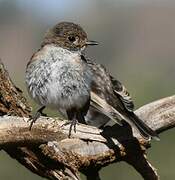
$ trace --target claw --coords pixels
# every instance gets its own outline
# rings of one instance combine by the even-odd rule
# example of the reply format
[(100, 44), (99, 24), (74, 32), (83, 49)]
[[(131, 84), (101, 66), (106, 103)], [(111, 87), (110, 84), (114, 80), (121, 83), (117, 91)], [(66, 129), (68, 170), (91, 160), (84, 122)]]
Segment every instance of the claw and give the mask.
[(62, 125), (61, 127), (65, 126), (70, 124), (68, 137), (70, 138), (71, 137), (72, 127), (74, 128), (74, 132), (76, 133), (76, 128), (77, 120), (75, 119), (72, 120), (67, 122)]
[(47, 115), (42, 112), (44, 110), (45, 106), (44, 106), (42, 107), (30, 118), (29, 118), (28, 122), (31, 122), (29, 128), (30, 132), (31, 130), (33, 125), (41, 115)]
[(70, 125), (68, 137), (70, 138), (72, 129), (73, 123), (73, 122), (72, 120)]
[(37, 112), (33, 117), (29, 118), (28, 122), (30, 122), (29, 130), (31, 130), (33, 125), (41, 115), (40, 112)]
[(76, 121), (72, 121), (74, 122), (73, 127), (74, 127), (74, 131), (76, 134), (76, 129), (77, 119)]
[(31, 131), (33, 125), (36, 121), (35, 119), (35, 121), (32, 119), (30, 120), (31, 122), (29, 127), (29, 131)]

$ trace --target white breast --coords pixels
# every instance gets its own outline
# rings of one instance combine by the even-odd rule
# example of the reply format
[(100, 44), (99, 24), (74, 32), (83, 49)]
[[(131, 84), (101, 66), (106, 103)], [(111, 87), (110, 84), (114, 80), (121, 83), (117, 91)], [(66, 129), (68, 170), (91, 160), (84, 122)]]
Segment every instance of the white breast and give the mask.
[(85, 62), (81, 60), (80, 54), (77, 52), (71, 52), (65, 49), (58, 47), (53, 46), (55, 45), (47, 45), (37, 54), (32, 58), (36, 58), (32, 62), (27, 68), (26, 75), (26, 82), (29, 92), (34, 99), (40, 104), (52, 107), (58, 109), (60, 108), (67, 109), (74, 107), (74, 106), (80, 108), (86, 103), (89, 97), (92, 76), (91, 72)]

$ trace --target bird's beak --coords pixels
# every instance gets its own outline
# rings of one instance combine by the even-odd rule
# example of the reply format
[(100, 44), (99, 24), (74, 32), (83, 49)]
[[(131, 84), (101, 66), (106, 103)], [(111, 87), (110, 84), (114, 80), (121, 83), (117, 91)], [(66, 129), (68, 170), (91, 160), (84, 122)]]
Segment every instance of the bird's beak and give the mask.
[(96, 41), (92, 41), (88, 40), (87, 42), (86, 40), (86, 45), (97, 45), (100, 44)]

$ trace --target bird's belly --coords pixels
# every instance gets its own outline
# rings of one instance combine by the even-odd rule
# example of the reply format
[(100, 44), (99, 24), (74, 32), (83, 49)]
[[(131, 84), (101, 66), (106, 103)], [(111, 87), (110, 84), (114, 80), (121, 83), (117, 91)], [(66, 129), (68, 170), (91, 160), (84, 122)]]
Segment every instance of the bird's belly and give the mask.
[[(89, 92), (85, 88), (80, 91), (75, 89), (74, 90), (75, 86), (70, 86), (72, 85), (59, 87), (59, 83), (54, 83), (49, 85), (48, 86), (48, 92), (45, 99), (46, 99), (46, 102), (45, 102), (47, 106), (52, 108), (59, 109), (66, 109), (77, 108), (77, 109), (81, 108), (85, 105), (89, 98)], [(77, 86), (77, 88), (83, 88), (78, 86)]]
[(53, 108), (58, 109), (62, 109), (81, 108), (85, 105), (89, 98), (90, 88), (90, 75), (88, 71), (82, 71), (82, 67), (80, 67), (75, 64), (69, 64), (65, 66), (65, 64), (60, 62), (58, 64), (57, 62), (54, 64), (47, 64), (47, 66), (40, 65), (36, 66), (38, 68), (32, 70), (27, 77), (27, 84), (29, 92), (29, 93), (35, 101), (39, 104), (47, 106)]

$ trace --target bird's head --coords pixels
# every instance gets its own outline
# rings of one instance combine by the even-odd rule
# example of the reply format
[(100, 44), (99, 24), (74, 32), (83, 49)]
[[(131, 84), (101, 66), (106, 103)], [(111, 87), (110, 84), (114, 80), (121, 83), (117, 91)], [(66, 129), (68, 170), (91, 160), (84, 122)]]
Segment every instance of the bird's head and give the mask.
[(95, 45), (99, 44), (95, 41), (90, 41), (88, 40), (86, 32), (78, 25), (70, 22), (62, 22), (57, 24), (46, 32), (46, 34), (43, 42), (42, 45), (49, 44), (53, 43), (54, 44), (60, 47), (73, 51), (81, 51), (85, 49), (88, 45)]

